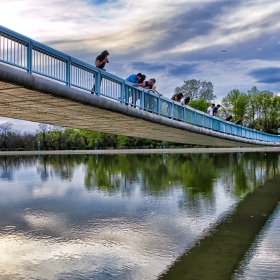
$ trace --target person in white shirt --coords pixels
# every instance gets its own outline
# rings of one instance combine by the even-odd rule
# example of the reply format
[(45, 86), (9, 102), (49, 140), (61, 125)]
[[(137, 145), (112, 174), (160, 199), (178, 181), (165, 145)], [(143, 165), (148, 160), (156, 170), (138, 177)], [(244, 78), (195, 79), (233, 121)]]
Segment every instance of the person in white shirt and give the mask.
[(214, 102), (212, 105), (211, 103), (211, 105), (207, 110), (207, 112), (208, 114), (213, 116), (213, 110), (215, 106)]
[(187, 105), (189, 103), (190, 99), (189, 95), (188, 97), (180, 99), (182, 100), (180, 101), (183, 106)]

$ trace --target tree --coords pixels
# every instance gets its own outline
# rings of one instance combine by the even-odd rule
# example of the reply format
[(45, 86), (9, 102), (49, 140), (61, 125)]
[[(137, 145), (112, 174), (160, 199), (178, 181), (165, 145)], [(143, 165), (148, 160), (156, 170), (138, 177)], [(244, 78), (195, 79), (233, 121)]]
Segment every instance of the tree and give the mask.
[(227, 94), (227, 96), (222, 99), (222, 104), (223, 106), (226, 110), (228, 114), (232, 114), (233, 116), (233, 120), (244, 119), (244, 117), (247, 112), (248, 96), (237, 89), (234, 89)]
[(195, 109), (199, 110), (203, 112), (207, 112), (207, 110), (211, 103), (206, 101), (205, 99), (201, 98), (196, 100), (192, 100), (187, 104), (191, 107)]
[[(257, 98), (258, 118), (257, 122), (262, 126), (262, 128), (266, 130), (266, 131), (272, 128), (270, 123), (271, 117), (272, 106), (273, 104), (274, 95), (272, 92), (268, 91), (262, 91), (258, 94)], [(276, 102), (275, 105), (277, 104)]]
[(247, 92), (248, 97), (247, 112), (247, 120), (249, 124), (250, 127), (255, 128), (255, 121), (258, 110), (257, 101), (259, 93), (260, 93), (256, 86), (255, 85), (252, 89)]
[(8, 138), (9, 134), (11, 131), (12, 127), (12, 123), (8, 122), (5, 123), (0, 125), (0, 143), (2, 147), (2, 148), (7, 149), (8, 144), (7, 141), (8, 143)]
[(40, 133), (42, 137), (39, 137), (38, 141), (39, 140), (43, 139), (42, 140), (42, 148), (43, 150), (47, 150), (48, 148), (48, 140), (46, 136), (46, 134), (50, 128), (50, 126), (46, 124), (41, 124), (37, 125), (39, 126), (39, 133)]
[(180, 87), (176, 87), (174, 91), (176, 93), (182, 92), (183, 93), (185, 98), (189, 96), (191, 100), (195, 99), (199, 99), (202, 98), (209, 102), (210, 102), (216, 98), (217, 97), (213, 94), (214, 86), (211, 82), (207, 82), (205, 81), (201, 82), (200, 80), (191, 79), (191, 80), (184, 81), (184, 84)]

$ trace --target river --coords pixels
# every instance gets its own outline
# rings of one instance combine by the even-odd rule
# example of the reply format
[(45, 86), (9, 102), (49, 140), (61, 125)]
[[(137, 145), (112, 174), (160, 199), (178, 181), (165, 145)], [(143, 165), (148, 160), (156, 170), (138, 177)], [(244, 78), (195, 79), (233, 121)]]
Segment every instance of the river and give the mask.
[[(280, 153), (267, 153), (184, 154), (165, 154), (75, 155), (0, 156), (0, 279), (123, 279), (151, 279), (164, 278), (176, 260), (182, 262), (181, 256), (193, 251), (205, 237), (212, 234), (251, 194), (261, 197), (257, 192), (269, 182), (279, 185), (280, 163)], [(278, 205), (273, 202), (261, 224), (256, 229), (253, 240), (241, 250), (232, 267), (227, 272), (235, 279), (276, 279), (280, 272), (279, 260), (280, 242), (277, 238), (279, 234), (280, 222)], [(227, 244), (220, 243), (220, 248), (226, 248)], [(211, 279), (211, 270), (207, 279)]]

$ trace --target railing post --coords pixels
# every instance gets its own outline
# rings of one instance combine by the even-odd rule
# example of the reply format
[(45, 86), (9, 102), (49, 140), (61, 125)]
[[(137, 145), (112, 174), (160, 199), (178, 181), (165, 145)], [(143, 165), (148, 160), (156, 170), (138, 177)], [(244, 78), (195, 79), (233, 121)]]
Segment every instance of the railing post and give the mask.
[(71, 75), (71, 60), (69, 57), (66, 61), (66, 86), (70, 87), (71, 83), (71, 77), (70, 79)]
[(125, 83), (126, 82), (122, 81), (121, 86), (121, 93), (120, 91), (121, 94), (120, 99), (120, 103), (123, 104), (124, 102), (125, 88)]
[(143, 89), (140, 93), (140, 109), (144, 110), (144, 91)]
[(101, 78), (101, 74), (100, 70), (96, 73), (95, 84), (95, 91), (97, 92), (95, 92), (97, 96), (100, 96), (100, 92)]
[(183, 109), (183, 121), (186, 122), (186, 110), (187, 110), (185, 106)]
[(171, 105), (171, 116), (170, 114), (171, 119), (174, 119), (174, 102), (172, 102)]
[(194, 111), (193, 124), (196, 125), (196, 110)]
[(203, 113), (202, 118), (202, 126), (204, 129), (205, 125), (205, 117)]
[(33, 44), (31, 40), (30, 40), (27, 46), (27, 72), (30, 74), (32, 74), (32, 54)]
[(157, 104), (157, 114), (160, 115), (160, 96), (158, 96), (157, 101), (158, 101)]

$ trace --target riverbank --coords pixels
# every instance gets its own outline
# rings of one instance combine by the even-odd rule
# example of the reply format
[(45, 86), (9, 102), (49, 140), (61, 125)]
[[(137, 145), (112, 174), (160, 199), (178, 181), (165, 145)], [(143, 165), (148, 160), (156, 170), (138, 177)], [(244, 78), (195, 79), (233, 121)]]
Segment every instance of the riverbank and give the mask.
[(184, 154), (191, 153), (225, 153), (248, 152), (280, 152), (280, 147), (254, 147), (250, 148), (189, 148), (167, 149), (118, 149), (96, 150), (59, 150), (37, 151), (0, 151), (0, 155), (56, 155), (63, 154), (67, 155), (72, 154), (88, 154), (86, 155), (93, 154), (160, 154), (169, 153), (167, 154), (176, 153)]

